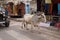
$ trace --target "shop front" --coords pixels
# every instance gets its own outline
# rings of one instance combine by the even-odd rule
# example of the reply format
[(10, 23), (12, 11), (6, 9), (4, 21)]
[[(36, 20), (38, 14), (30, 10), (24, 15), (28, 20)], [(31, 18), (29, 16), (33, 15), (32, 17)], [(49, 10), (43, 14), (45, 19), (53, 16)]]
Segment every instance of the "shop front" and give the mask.
[(31, 2), (27, 0), (23, 1), (23, 0), (18, 1), (20, 0), (10, 0), (12, 1), (8, 0), (7, 2), (8, 6), (7, 4), (9, 15), (12, 16), (16, 16), (23, 17), (25, 13), (29, 13), (30, 11), (30, 3), (26, 3), (28, 2), (26, 1)]

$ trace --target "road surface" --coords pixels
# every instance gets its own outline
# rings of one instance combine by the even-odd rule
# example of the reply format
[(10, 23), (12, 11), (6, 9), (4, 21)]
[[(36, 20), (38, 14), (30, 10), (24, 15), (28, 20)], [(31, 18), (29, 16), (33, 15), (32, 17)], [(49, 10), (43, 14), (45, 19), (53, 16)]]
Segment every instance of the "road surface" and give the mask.
[(60, 40), (60, 34), (57, 32), (53, 31), (43, 28), (41, 28), (41, 33), (40, 34), (36, 31), (33, 32), (33, 33), (29, 30), (21, 29), (21, 22), (17, 22), (13, 20), (11, 20), (10, 25), (8, 28), (1, 26), (0, 27), (0, 40)]

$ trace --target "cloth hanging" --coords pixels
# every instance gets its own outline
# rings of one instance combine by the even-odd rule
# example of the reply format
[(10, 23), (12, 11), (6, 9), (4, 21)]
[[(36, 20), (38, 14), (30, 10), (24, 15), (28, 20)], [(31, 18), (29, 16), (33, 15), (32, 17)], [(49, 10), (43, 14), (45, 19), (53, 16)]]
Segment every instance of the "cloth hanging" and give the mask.
[(7, 5), (7, 7), (9, 15), (10, 15), (12, 11), (10, 5)]
[(12, 2), (7, 3), (9, 4), (11, 9), (11, 13), (13, 13), (13, 7), (14, 3)]
[(58, 10), (58, 16), (60, 16), (60, 10)]
[(53, 7), (52, 2), (50, 5), (49, 3), (48, 14), (51, 15), (52, 15), (52, 5)]
[(58, 10), (60, 10), (60, 3), (58, 3)]
[(49, 6), (49, 4), (45, 4), (45, 10), (48, 10)]
[(45, 15), (48, 15), (48, 12), (49, 4), (45, 4)]
[(37, 0), (37, 11), (41, 11), (41, 4), (42, 0)]
[(18, 12), (20, 9), (20, 16), (23, 17), (25, 13), (25, 4), (21, 2), (18, 6)]
[(17, 5), (13, 5), (13, 14), (16, 15), (17, 15)]
[(51, 0), (45, 0), (45, 3), (49, 4), (52, 3)]
[(45, 10), (45, 0), (42, 0), (41, 3), (41, 12), (44, 12)]
[(30, 11), (30, 4), (25, 4), (25, 13), (29, 13)]
[(57, 15), (58, 11), (58, 4), (53, 4), (53, 8), (52, 12), (54, 13), (51, 14), (56, 15)]
[(58, 0), (58, 3), (60, 3), (60, 0)]
[(58, 2), (58, 0), (51, 0), (53, 4), (57, 4)]

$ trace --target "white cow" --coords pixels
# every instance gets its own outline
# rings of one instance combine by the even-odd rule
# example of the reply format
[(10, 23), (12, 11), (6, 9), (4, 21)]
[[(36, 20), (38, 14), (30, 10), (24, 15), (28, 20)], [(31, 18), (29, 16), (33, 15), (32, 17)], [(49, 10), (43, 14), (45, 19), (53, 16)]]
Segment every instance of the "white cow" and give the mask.
[(24, 21), (23, 22), (24, 26), (23, 27), (27, 29), (27, 24), (31, 24), (31, 30), (34, 29), (32, 28), (36, 26), (40, 31), (40, 26), (39, 28), (37, 24), (40, 22), (46, 22), (46, 18), (43, 12), (38, 12), (41, 14), (31, 14), (33, 15), (29, 14), (25, 14), (24, 17)]

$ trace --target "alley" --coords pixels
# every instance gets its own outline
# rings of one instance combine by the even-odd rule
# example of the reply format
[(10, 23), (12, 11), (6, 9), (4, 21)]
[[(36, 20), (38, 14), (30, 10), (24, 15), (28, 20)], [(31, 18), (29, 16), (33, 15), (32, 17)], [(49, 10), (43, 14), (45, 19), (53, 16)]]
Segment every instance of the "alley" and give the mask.
[(0, 40), (59, 40), (60, 38), (59, 39), (60, 36), (57, 35), (53, 36), (54, 33), (50, 33), (52, 32), (48, 30), (47, 32), (47, 29), (45, 29), (41, 28), (41, 33), (40, 34), (36, 31), (32, 33), (31, 31), (23, 29), (21, 29), (21, 22), (18, 22), (11, 20), (10, 25), (11, 26), (7, 28), (3, 27), (0, 28)]

